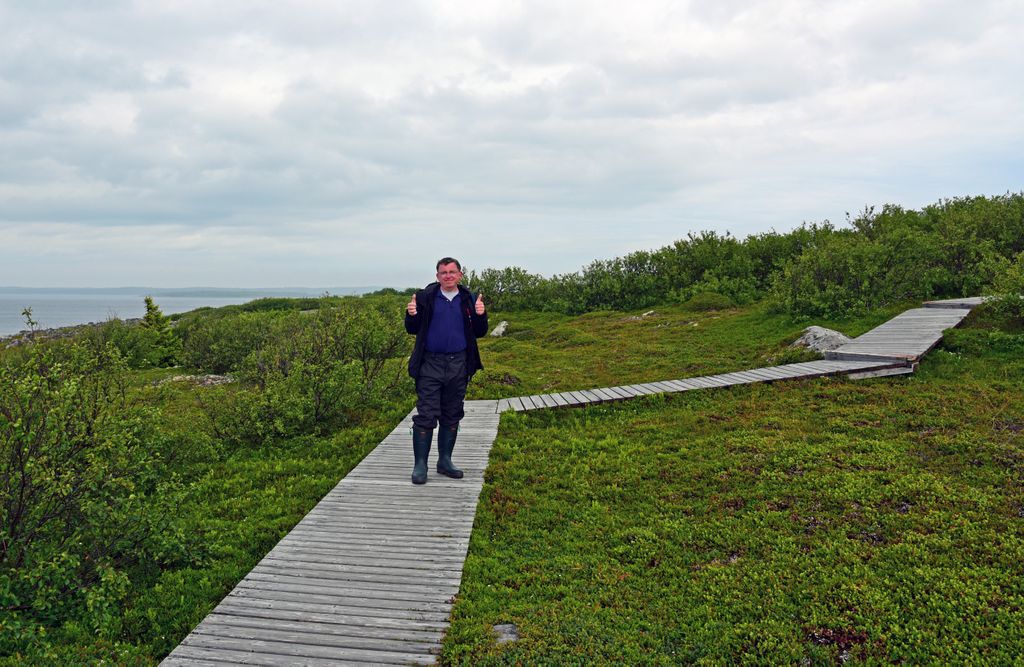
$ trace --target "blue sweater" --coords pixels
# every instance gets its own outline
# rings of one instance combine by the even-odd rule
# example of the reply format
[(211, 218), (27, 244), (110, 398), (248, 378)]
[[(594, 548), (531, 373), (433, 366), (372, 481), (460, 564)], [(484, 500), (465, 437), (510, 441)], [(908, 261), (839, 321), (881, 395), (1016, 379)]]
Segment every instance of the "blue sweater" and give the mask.
[(426, 351), (432, 353), (454, 353), (464, 351), (467, 345), (463, 321), (463, 315), (460, 311), (462, 302), (457, 293), (451, 301), (443, 295), (442, 290), (437, 290), (433, 312), (427, 332), (426, 343)]

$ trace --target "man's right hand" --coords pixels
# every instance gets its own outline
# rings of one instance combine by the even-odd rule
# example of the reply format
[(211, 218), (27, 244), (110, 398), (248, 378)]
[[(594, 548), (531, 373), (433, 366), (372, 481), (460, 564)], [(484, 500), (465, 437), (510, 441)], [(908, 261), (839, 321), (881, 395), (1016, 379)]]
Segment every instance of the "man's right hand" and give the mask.
[(410, 301), (407, 305), (407, 313), (411, 316), (416, 316), (417, 314), (416, 298), (414, 294)]

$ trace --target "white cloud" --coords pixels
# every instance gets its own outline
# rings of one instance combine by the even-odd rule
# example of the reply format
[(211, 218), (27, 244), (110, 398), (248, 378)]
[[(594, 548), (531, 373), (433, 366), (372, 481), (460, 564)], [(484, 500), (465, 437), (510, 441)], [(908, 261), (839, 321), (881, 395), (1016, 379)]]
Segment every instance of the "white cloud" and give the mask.
[[(1024, 173), (1020, 124), (1024, 98), (1017, 80), (1024, 56), (1018, 45), (1024, 10), (1018, 3), (896, 2), (640, 2), (625, 6), (584, 2), (239, 2), (6, 3), (0, 11), (0, 284), (52, 284), (58, 274), (70, 282), (178, 284), (354, 284), (420, 281), (412, 265), (452, 247), (472, 266), (517, 264), (545, 273), (573, 270), (591, 259), (657, 246), (708, 227), (741, 235), (831, 217), (871, 204), (891, 202), (917, 207), (947, 196), (1020, 190)], [(102, 258), (102, 272), (87, 269)]]

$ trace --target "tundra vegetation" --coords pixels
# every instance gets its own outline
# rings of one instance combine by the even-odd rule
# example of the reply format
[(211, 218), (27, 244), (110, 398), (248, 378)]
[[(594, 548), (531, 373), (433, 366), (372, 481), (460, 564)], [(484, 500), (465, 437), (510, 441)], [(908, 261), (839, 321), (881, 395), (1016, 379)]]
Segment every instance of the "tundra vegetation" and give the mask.
[[(824, 223), (740, 239), (709, 233), (692, 235), (665, 248), (592, 263), (577, 273), (544, 278), (515, 267), (470, 273), (471, 286), (487, 294), (493, 314), (512, 323), (507, 336), (480, 342), (486, 367), (470, 386), (470, 398), (492, 398), (723, 372), (808, 358), (787, 346), (809, 321), (856, 335), (924, 299), (989, 293), (1003, 296), (980, 309), (909, 377), (863, 381), (828, 379), (708, 391), (572, 410), (503, 416), (442, 660), (464, 664), (875, 661), (1009, 662), (1024, 652), (1024, 495), (1024, 195), (953, 199), (913, 212), (890, 206), (866, 211), (839, 227)], [(71, 340), (41, 340), (0, 352), (0, 663), (151, 664), (167, 653), (270, 548), (409, 411), (415, 396), (403, 365), (412, 343), (401, 326), (405, 292), (385, 290), (361, 297), (262, 300), (166, 318), (152, 301), (140, 326), (113, 321)], [(188, 373), (230, 373), (237, 382), (209, 387), (170, 378)], [(519, 640), (498, 645), (491, 628), (504, 622), (517, 625)]]

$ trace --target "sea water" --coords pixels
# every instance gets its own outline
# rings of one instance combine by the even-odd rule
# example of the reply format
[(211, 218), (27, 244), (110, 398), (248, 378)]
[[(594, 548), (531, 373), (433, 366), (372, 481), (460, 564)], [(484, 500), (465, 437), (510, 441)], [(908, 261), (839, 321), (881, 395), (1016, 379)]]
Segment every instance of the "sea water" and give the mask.
[[(129, 294), (118, 291), (94, 291), (83, 293), (52, 291), (41, 292), (0, 289), (0, 336), (12, 334), (28, 328), (22, 313), (25, 308), (31, 308), (33, 320), (37, 322), (40, 329), (52, 328), (94, 322), (102, 322), (111, 319), (126, 319), (142, 317), (145, 312), (144, 298), (147, 293)], [(154, 296), (154, 301), (165, 315), (183, 312), (206, 306), (214, 307), (244, 303), (263, 296), (272, 296), (272, 294), (223, 296), (196, 295)]]

